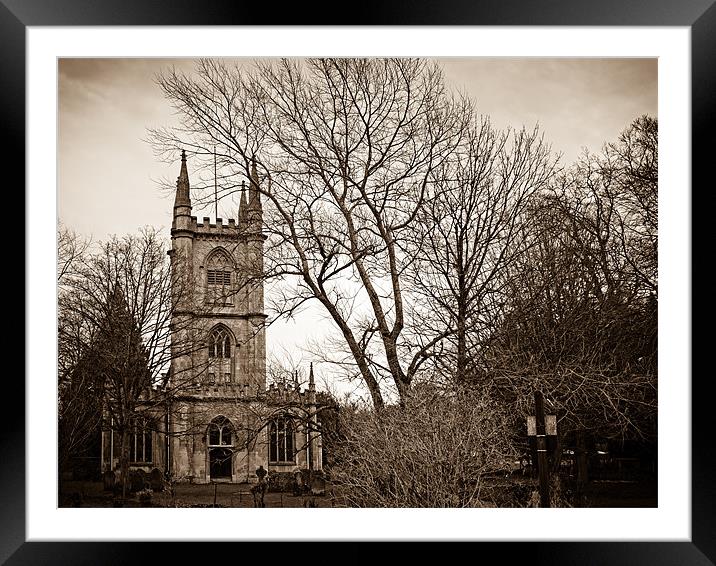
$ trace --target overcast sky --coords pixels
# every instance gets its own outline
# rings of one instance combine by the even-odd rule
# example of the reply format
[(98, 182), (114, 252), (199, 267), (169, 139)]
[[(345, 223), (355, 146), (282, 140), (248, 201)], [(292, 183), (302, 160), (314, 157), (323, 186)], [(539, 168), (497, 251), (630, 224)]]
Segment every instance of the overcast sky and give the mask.
[[(145, 224), (170, 229), (173, 199), (160, 192), (156, 183), (161, 178), (175, 179), (179, 171), (179, 162), (169, 165), (159, 162), (146, 142), (147, 128), (174, 124), (172, 111), (154, 82), (154, 74), (171, 64), (191, 71), (191, 60), (145, 59), (59, 59), (59, 102), (59, 150), (58, 217), (68, 227), (97, 241), (106, 239), (108, 235), (133, 233)], [(479, 113), (489, 115), (496, 127), (532, 127), (537, 123), (555, 152), (561, 152), (565, 166), (575, 160), (584, 147), (596, 152), (605, 141), (611, 141), (635, 118), (644, 113), (657, 117), (657, 59), (489, 58), (441, 59), (447, 82), (475, 99)], [(320, 312), (308, 311), (300, 322), (272, 326), (267, 335), (268, 350), (284, 348), (300, 359), (299, 347), (310, 333), (305, 329), (319, 327)], [(221, 209), (219, 216), (233, 219), (237, 213)], [(211, 211), (195, 211), (196, 216), (215, 216)]]

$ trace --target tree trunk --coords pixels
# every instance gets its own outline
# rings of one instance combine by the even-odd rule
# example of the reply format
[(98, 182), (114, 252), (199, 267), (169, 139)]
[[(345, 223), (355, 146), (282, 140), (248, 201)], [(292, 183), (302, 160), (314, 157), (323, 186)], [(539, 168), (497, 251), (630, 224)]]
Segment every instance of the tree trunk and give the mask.
[(466, 378), (467, 356), (466, 338), (467, 324), (467, 307), (468, 297), (465, 273), (465, 268), (463, 254), (463, 238), (460, 236), (457, 243), (456, 266), (458, 273), (458, 297), (457, 295), (458, 308), (456, 326), (457, 352), (456, 369), (456, 380), (458, 384), (463, 385)]
[(466, 325), (464, 313), (465, 310), (463, 301), (459, 304), (456, 336), (457, 342), (456, 378), (457, 384), (463, 385), (466, 378), (467, 368), (466, 328)]
[(308, 274), (308, 270), (306, 267), (304, 275), (304, 280), (310, 287), (329, 313), (341, 331), (355, 360), (364, 381), (370, 393), (373, 403), (375, 409), (381, 409), (385, 406), (378, 382), (371, 373), (369, 365), (364, 352), (356, 340), (351, 329), (341, 315), (337, 308), (328, 298), (324, 289), (318, 285), (314, 283)]
[(410, 390), (410, 383), (409, 379), (404, 372), (400, 363), (397, 346), (396, 339), (391, 336), (386, 336), (383, 340), (387, 363), (392, 375), (395, 384), (398, 391), (400, 404), (403, 405), (409, 396)]
[(122, 499), (126, 499), (128, 478), (129, 474), (129, 430), (124, 426), (121, 432), (121, 446), (120, 465), (122, 477)]

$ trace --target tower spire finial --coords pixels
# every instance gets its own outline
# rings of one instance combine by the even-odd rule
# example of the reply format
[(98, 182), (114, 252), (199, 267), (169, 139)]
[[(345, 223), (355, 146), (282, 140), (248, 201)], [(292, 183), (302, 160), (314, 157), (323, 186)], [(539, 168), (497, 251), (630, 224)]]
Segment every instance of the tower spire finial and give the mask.
[(241, 193), (239, 209), (239, 225), (242, 230), (246, 228), (246, 224), (248, 216), (248, 211), (247, 209), (248, 205), (247, 201), (246, 192), (245, 182), (246, 181), (242, 180), (241, 187)]
[(251, 167), (250, 178), (249, 195), (248, 202), (250, 208), (261, 209), (261, 202), (259, 188), (259, 179), (257, 169), (257, 164), (255, 154), (251, 159)]
[(190, 192), (190, 187), (187, 169), (186, 154), (185, 150), (181, 149), (181, 164), (179, 177), (177, 179), (177, 186), (174, 206), (175, 210), (175, 216), (177, 213), (177, 207), (191, 207)]
[(309, 381), (309, 386), (313, 386), (315, 385), (313, 369), (313, 362), (310, 362)]

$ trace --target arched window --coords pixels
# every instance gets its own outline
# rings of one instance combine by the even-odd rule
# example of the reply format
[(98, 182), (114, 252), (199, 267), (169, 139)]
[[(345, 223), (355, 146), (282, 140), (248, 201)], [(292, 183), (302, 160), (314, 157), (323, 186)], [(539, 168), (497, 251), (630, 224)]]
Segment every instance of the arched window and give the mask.
[(133, 464), (144, 464), (153, 462), (152, 453), (153, 444), (152, 439), (152, 428), (151, 424), (148, 420), (140, 418), (135, 418), (131, 425), (131, 431), (129, 435), (129, 461)]
[(211, 479), (215, 479), (224, 478), (228, 479), (232, 478), (233, 459), (233, 451), (234, 431), (231, 423), (225, 416), (219, 416), (211, 421), (207, 433), (207, 441), (209, 456), (209, 475)]
[(270, 441), (269, 460), (274, 463), (283, 462), (295, 462), (294, 445), (294, 432), (293, 425), (290, 418), (284, 416), (271, 421), (270, 426)]
[(206, 267), (207, 301), (214, 304), (231, 304), (231, 285), (232, 281), (231, 274), (233, 270), (233, 262), (227, 252), (221, 248), (217, 248), (207, 257)]
[(209, 339), (209, 358), (231, 358), (231, 336), (228, 330), (222, 326), (218, 326), (212, 330)]
[(208, 355), (209, 359), (208, 380), (208, 385), (221, 384), (227, 384), (232, 382), (233, 367), (232, 356), (232, 347), (233, 337), (230, 331), (224, 325), (218, 325), (210, 331), (208, 342)]
[(208, 443), (209, 447), (218, 447), (233, 446), (233, 428), (230, 421), (225, 416), (219, 416), (212, 420), (209, 426), (208, 435)]

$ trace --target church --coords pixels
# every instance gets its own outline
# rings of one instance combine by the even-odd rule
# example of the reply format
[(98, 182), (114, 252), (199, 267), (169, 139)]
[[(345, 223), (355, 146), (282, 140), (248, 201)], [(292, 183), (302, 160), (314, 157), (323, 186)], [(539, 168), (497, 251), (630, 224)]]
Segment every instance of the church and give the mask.
[[(193, 215), (186, 155), (182, 150), (180, 175), (177, 180), (169, 254), (173, 272), (174, 298), (171, 331), (171, 365), (162, 385), (148, 390), (141, 400), (143, 409), (130, 438), (130, 469), (168, 476), (177, 481), (204, 483), (219, 481), (236, 483), (257, 481), (256, 471), (260, 466), (269, 471), (294, 473), (298, 470), (320, 471), (322, 467), (321, 435), (312, 365), (307, 386), (303, 389), (297, 380), (266, 386), (266, 316), (264, 312), (263, 253), (266, 237), (262, 232), (263, 213), (256, 163), (252, 162), (248, 193), (243, 182), (237, 220), (216, 218), (214, 224), (205, 216), (200, 223)], [(102, 434), (102, 471), (116, 470), (119, 465), (118, 435), (106, 429)]]

